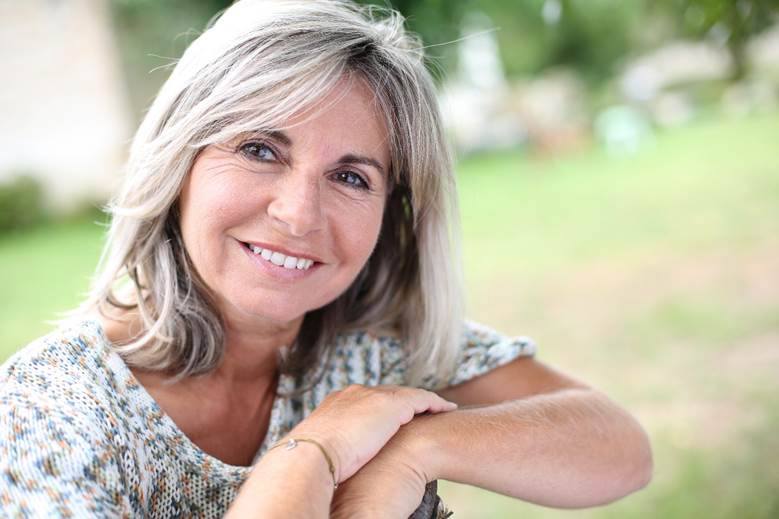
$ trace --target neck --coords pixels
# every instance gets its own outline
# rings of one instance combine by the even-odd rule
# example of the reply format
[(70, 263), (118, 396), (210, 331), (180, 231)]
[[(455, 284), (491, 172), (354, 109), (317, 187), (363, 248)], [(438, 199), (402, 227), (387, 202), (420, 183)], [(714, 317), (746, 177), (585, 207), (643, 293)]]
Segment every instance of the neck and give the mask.
[(265, 321), (258, 321), (255, 316), (251, 321), (233, 318), (225, 318), (225, 349), (223, 359), (219, 366), (213, 373), (214, 377), (223, 381), (240, 385), (246, 383), (251, 384), (274, 379), (278, 370), (278, 356), (282, 348), (290, 347), (297, 337), (303, 320), (302, 316), (296, 320), (284, 323)]

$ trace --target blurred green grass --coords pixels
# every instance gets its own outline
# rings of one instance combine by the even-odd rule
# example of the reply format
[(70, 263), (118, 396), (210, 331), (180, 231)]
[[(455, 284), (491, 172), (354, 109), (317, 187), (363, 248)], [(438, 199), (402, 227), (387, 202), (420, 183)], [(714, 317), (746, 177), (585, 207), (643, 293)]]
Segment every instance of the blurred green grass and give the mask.
[[(512, 153), (475, 156), (460, 163), (459, 174), (470, 316), (510, 333), (532, 335), (540, 345), (539, 358), (598, 387), (634, 412), (650, 431), (655, 449), (656, 476), (649, 488), (608, 507), (576, 512), (550, 510), (461, 485), (444, 484), (441, 493), (459, 518), (638, 517), (779, 517), (779, 467), (777, 463), (779, 415), (779, 198), (779, 118), (775, 113), (739, 119), (715, 117), (659, 134), (636, 155), (615, 158), (596, 150), (562, 158), (535, 159)], [(88, 219), (40, 227), (20, 235), (0, 237), (0, 360), (28, 341), (50, 329), (46, 322), (78, 302), (99, 254), (103, 229)]]
[(0, 284), (3, 296), (0, 300), (0, 361), (31, 340), (53, 329), (52, 321), (58, 319), (64, 311), (71, 309), (81, 300), (89, 285), (89, 281), (100, 254), (104, 228), (96, 216), (92, 214), (39, 226), (32, 229), (0, 236)]
[(598, 518), (661, 517), (688, 518), (779, 517), (779, 466), (775, 463), (779, 445), (779, 269), (779, 118), (776, 113), (744, 119), (712, 118), (659, 134), (635, 156), (614, 158), (598, 151), (557, 159), (531, 160), (510, 154), (471, 158), (459, 166), (470, 315), (511, 333), (532, 335), (539, 344), (539, 358), (579, 377), (605, 391), (636, 414), (651, 434), (655, 451), (655, 477), (649, 488), (607, 507), (572, 512), (547, 509), (461, 485), (445, 484), (441, 492), (458, 517), (525, 518), (589, 517)]

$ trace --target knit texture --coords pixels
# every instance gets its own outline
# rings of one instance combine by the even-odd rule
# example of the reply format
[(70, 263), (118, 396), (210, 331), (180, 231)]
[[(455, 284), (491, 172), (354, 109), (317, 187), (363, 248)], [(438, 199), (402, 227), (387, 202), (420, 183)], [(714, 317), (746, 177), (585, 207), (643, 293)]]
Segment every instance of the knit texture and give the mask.
[[(94, 516), (168, 518), (173, 517), (222, 517), (252, 468), (227, 464), (197, 448), (179, 429), (138, 382), (121, 358), (112, 350), (98, 321), (86, 320), (58, 330), (25, 347), (0, 367), (0, 509), (5, 517), (79, 517)], [(299, 387), (306, 387), (314, 378), (280, 376), (268, 430), (256, 459), (314, 410), (329, 393), (355, 383), (370, 386), (385, 384), (404, 384), (406, 369), (402, 345), (395, 339), (356, 332), (339, 336), (325, 365), (325, 376), (301, 396), (284, 396)], [(456, 385), (523, 355), (535, 355), (535, 344), (527, 337), (507, 338), (486, 327), (468, 322), (465, 328), (458, 369), (446, 385)], [(433, 373), (425, 379), (424, 387), (437, 387), (440, 382)]]

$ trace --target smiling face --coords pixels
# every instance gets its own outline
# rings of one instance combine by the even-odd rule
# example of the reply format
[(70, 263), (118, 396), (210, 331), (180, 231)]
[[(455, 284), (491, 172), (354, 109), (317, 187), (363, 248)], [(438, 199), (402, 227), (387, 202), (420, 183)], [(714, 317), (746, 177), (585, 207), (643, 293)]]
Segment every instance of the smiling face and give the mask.
[(179, 201), (181, 230), (184, 244), (198, 274), (215, 296), (219, 309), (228, 321), (269, 321), (280, 324), (292, 322), (309, 311), (326, 305), (348, 288), (368, 259), (377, 241), (387, 194), (390, 156), (386, 129), (373, 102), (373, 93), (360, 81), (343, 82), (321, 102), (328, 108), (313, 116), (294, 118), (286, 123), (284, 131), (241, 136), (227, 143), (208, 146), (199, 154), (183, 186)]

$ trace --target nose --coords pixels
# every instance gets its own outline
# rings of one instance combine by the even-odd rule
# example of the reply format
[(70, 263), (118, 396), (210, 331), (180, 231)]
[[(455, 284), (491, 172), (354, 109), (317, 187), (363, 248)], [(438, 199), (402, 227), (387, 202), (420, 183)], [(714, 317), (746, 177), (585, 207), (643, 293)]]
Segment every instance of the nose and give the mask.
[(321, 196), (319, 180), (301, 172), (289, 171), (280, 178), (273, 188), (275, 192), (268, 206), (267, 211), (274, 225), (281, 231), (295, 237), (303, 237), (322, 228), (323, 224), (323, 217), (321, 203)]

